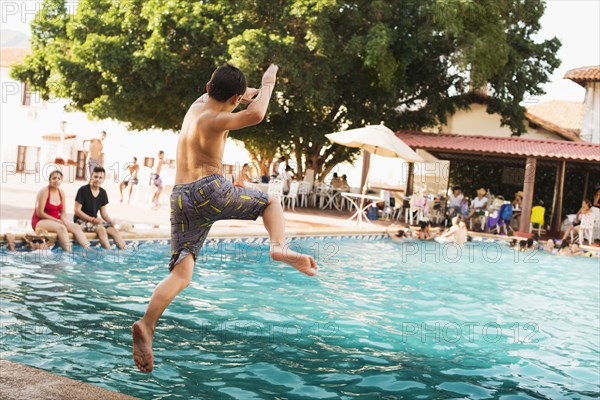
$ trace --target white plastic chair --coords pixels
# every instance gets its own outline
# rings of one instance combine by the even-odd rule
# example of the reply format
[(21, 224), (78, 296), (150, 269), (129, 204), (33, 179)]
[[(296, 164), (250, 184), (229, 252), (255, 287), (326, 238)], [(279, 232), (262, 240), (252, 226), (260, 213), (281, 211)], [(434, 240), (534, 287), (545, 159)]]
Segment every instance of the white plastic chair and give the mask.
[(283, 200), (283, 181), (281, 180), (273, 180), (269, 182), (268, 187), (268, 195), (275, 198), (283, 205), (282, 198)]
[(285, 208), (287, 203), (287, 207), (291, 207), (292, 210), (295, 211), (295, 207), (297, 200), (299, 190), (300, 182), (296, 181), (294, 181), (290, 183), (290, 190), (287, 194), (282, 196), (282, 199), (284, 208)]
[(303, 207), (308, 207), (309, 201), (309, 197), (311, 194), (312, 187), (312, 183), (304, 181), (300, 183), (298, 193), (298, 194), (300, 198), (300, 206)]
[[(586, 235), (588, 238), (588, 244), (593, 244), (593, 234), (596, 216), (592, 213), (589, 214), (581, 214), (580, 217), (581, 224), (580, 224), (578, 229), (579, 233), (579, 243), (581, 246)], [(571, 231), (571, 243), (573, 240), (573, 231)]]
[(596, 207), (592, 207), (592, 213), (595, 217), (595, 223), (593, 233), (594, 233), (593, 238), (594, 240), (599, 239), (600, 239), (600, 208)]
[(382, 213), (382, 218), (385, 220), (392, 219), (394, 215), (394, 209), (390, 206), (391, 196), (389, 191), (383, 191), (384, 205), (384, 207)]
[(333, 189), (330, 185), (324, 184), (322, 184), (316, 187), (316, 194), (319, 198), (319, 208), (322, 209), (328, 204), (329, 204), (330, 209), (332, 205), (330, 201), (333, 195)]
[(474, 216), (469, 219), (469, 229), (472, 230), (473, 228), (473, 220), (476, 219), (480, 222), (481, 226), (481, 231), (485, 231), (485, 226), (489, 215), (489, 211), (485, 211), (484, 215), (478, 216)]
[(415, 212), (417, 213), (416, 218), (416, 223), (417, 221), (418, 223), (422, 216), (421, 208), (417, 207), (416, 208), (415, 202), (416, 198), (414, 195), (410, 197), (409, 203), (410, 207), (405, 209), (405, 223), (412, 225), (415, 218)]

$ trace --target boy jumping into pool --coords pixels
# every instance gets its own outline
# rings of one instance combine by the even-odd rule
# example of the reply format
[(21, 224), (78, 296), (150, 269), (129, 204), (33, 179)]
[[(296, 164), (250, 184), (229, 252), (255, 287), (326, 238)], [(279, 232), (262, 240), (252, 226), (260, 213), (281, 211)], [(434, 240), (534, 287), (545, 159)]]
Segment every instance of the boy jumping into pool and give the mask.
[[(190, 283), (196, 258), (213, 223), (222, 219), (238, 219), (255, 220), (261, 214), (270, 238), (270, 256), (275, 260), (287, 263), (307, 275), (314, 276), (317, 271), (316, 261), (310, 256), (299, 254), (285, 248), (285, 222), (282, 208), (278, 200), (261, 192), (234, 186), (221, 175), (222, 160), (228, 132), (260, 123), (265, 116), (276, 79), (277, 65), (270, 65), (262, 77), (261, 89), (247, 88), (245, 75), (237, 68), (226, 63), (215, 71), (206, 86), (207, 92), (192, 104), (184, 118), (177, 146), (176, 182), (171, 195), (171, 257), (169, 265), (170, 273), (155, 289), (143, 318), (134, 323), (132, 329), (134, 362), (141, 372), (152, 372), (153, 366), (152, 338), (158, 319), (173, 299)], [(246, 110), (235, 113), (232, 112), (240, 103), (249, 104)]]

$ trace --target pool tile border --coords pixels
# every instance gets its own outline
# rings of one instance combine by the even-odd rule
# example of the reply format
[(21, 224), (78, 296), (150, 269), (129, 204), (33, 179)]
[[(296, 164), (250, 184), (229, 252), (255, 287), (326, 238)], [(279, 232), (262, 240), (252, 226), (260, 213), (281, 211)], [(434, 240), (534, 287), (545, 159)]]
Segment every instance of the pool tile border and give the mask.
[[(366, 234), (362, 235), (356, 234), (349, 234), (345, 235), (312, 235), (290, 236), (287, 238), (288, 242), (296, 242), (314, 240), (355, 240), (372, 241), (389, 239), (388, 234)], [(218, 245), (222, 243), (243, 243), (259, 245), (269, 245), (269, 238), (265, 236), (266, 237), (221, 237), (207, 238), (205, 246), (211, 246)], [(127, 244), (140, 245), (156, 244), (161, 245), (169, 245), (171, 240), (165, 239), (132, 239), (130, 240), (126, 240)]]

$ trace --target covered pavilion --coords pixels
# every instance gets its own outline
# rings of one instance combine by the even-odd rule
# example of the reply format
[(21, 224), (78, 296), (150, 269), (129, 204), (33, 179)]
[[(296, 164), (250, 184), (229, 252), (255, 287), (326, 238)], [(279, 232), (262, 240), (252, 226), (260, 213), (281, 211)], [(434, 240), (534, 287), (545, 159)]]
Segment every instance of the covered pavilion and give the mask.
[[(556, 168), (556, 174), (551, 212), (551, 231), (559, 232), (562, 219), (563, 198), (567, 163), (580, 165), (586, 172), (582, 199), (586, 197), (588, 190), (590, 172), (600, 172), (600, 145), (587, 142), (574, 142), (555, 140), (524, 139), (517, 137), (500, 137), (478, 136), (399, 130), (395, 134), (413, 150), (422, 149), (442, 160), (453, 161), (474, 162), (486, 164), (499, 164), (504, 166), (524, 168), (523, 186), (522, 190), (524, 195), (519, 225), (523, 235), (527, 234), (530, 219), (535, 187), (536, 167), (541, 166)], [(409, 181), (406, 194), (412, 194), (412, 182), (410, 178), (413, 166), (409, 166)]]

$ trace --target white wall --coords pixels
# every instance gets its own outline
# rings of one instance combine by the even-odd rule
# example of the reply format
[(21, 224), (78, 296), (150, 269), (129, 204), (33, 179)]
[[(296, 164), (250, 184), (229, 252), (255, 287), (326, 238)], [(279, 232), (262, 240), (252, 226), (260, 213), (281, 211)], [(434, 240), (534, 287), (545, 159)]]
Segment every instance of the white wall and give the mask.
[[(41, 101), (37, 93), (32, 93), (30, 106), (21, 106), (22, 84), (9, 78), (9, 68), (0, 68), (2, 95), (0, 127), (1, 149), (0, 163), (17, 163), (17, 147), (21, 145), (41, 147), (39, 163), (51, 162), (59, 152), (59, 142), (47, 142), (41, 138), (45, 134), (61, 132), (61, 121), (67, 121), (65, 133), (78, 135), (75, 139), (65, 141), (63, 153), (67, 159), (76, 160), (77, 150), (84, 150), (84, 140), (100, 137), (99, 133), (104, 130), (108, 133), (104, 143), (104, 158), (107, 178), (112, 179), (114, 174), (123, 170), (125, 164), (131, 162), (132, 157), (138, 157), (138, 163), (143, 165), (144, 157), (156, 158), (159, 150), (165, 151), (166, 160), (175, 159), (178, 136), (175, 132), (158, 130), (129, 131), (124, 124), (111, 120), (92, 121), (83, 112), (64, 112), (64, 106), (68, 103), (64, 100)], [(229, 138), (225, 150), (224, 161), (231, 164), (249, 162), (249, 156), (242, 143)], [(174, 172), (163, 168), (165, 185), (173, 184)]]
[(586, 87), (584, 111), (584, 116), (581, 134), (582, 139), (593, 143), (600, 144), (600, 82), (589, 82)]
[[(506, 126), (501, 126), (501, 117), (497, 114), (488, 114), (486, 111), (487, 106), (481, 104), (473, 103), (470, 109), (460, 110), (448, 118), (448, 123), (441, 127), (441, 132), (465, 135), (474, 135), (496, 137), (511, 137), (511, 130)], [(547, 139), (564, 140), (560, 136), (542, 129), (534, 129), (528, 126), (526, 120), (526, 133), (520, 137), (530, 139)]]

